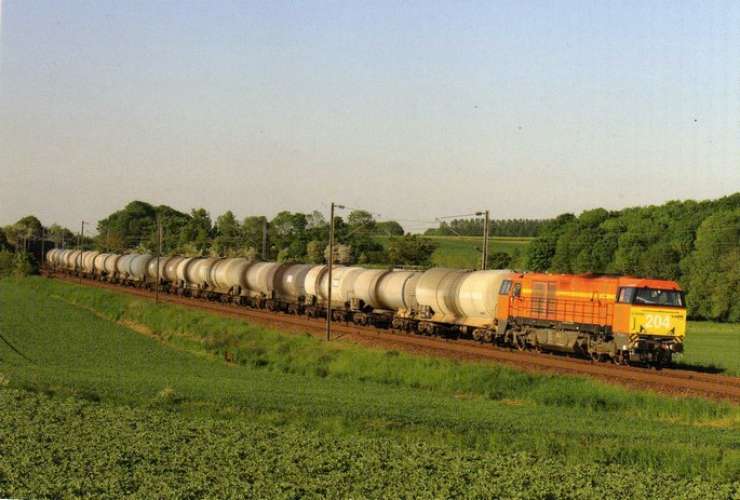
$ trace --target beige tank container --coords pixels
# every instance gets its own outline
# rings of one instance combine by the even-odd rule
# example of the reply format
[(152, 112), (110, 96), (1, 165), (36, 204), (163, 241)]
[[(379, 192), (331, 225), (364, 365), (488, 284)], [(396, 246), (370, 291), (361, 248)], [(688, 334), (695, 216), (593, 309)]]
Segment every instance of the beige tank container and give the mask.
[(456, 308), (462, 317), (459, 322), (472, 326), (483, 327), (492, 325), (495, 317), (501, 282), (511, 276), (512, 272), (507, 270), (488, 270), (468, 273), (458, 282), (457, 301)]
[(99, 253), (95, 258), (93, 262), (93, 269), (95, 274), (102, 274), (105, 270), (104, 264), (107, 257), (112, 254), (106, 253)]
[(277, 285), (277, 292), (280, 297), (294, 301), (306, 295), (305, 285), (306, 275), (316, 266), (309, 264), (294, 264), (288, 266), (280, 273)]
[(95, 258), (101, 253), (96, 251), (87, 251), (82, 253), (82, 268), (83, 272), (92, 274), (94, 271), (94, 264)]
[(51, 259), (50, 263), (51, 267), (55, 268), (59, 266), (60, 259), (64, 251), (65, 250), (59, 249), (54, 249), (52, 254), (51, 255)]
[(275, 289), (276, 282), (279, 282), (280, 276), (283, 270), (289, 266), (289, 265), (272, 262), (258, 262), (251, 266), (247, 271), (246, 275), (247, 287), (250, 292), (270, 297)]
[(393, 271), (380, 277), (376, 293), (378, 304), (377, 308), (391, 310), (416, 310), (418, 306), (416, 295), (416, 286), (423, 273), (414, 271)]
[(122, 256), (119, 254), (109, 254), (106, 258), (103, 265), (105, 270), (109, 275), (114, 275), (117, 271), (117, 265), (118, 261)]
[(120, 275), (128, 277), (130, 273), (130, 266), (133, 259), (140, 254), (125, 254), (121, 256), (118, 260), (116, 264), (116, 270)]
[(201, 257), (187, 257), (178, 263), (176, 273), (177, 277), (177, 281), (181, 281), (190, 283), (193, 276), (191, 270), (200, 258)]
[(186, 258), (178, 256), (176, 256), (168, 259), (164, 267), (164, 279), (169, 282), (176, 283), (178, 279), (177, 272), (179, 265)]
[(392, 272), (388, 270), (370, 269), (366, 269), (361, 273), (355, 277), (353, 285), (353, 298), (360, 300), (366, 305), (370, 306), (375, 309), (383, 309), (378, 298), (378, 286), (382, 277)]
[(457, 269), (441, 268), (433, 268), (423, 273), (416, 286), (416, 296), (420, 311), (424, 315), (429, 307), (433, 315), (426, 317), (434, 321), (455, 323), (462, 314), (457, 310), (457, 291), (460, 280), (468, 273)]
[(81, 250), (72, 250), (67, 254), (66, 259), (66, 268), (70, 270), (75, 270), (80, 268), (81, 264)]
[(45, 257), (45, 261), (49, 267), (53, 267), (54, 261), (54, 256), (57, 252), (57, 250), (56, 249), (52, 249), (47, 252), (47, 253)]
[(65, 249), (60, 251), (56, 258), (56, 266), (59, 268), (63, 268), (61, 269), (67, 268), (67, 259), (69, 254), (72, 250)]
[(156, 282), (158, 276), (157, 271), (157, 267), (159, 267), (159, 277), (161, 280), (165, 278), (164, 274), (166, 265), (169, 260), (176, 257), (160, 256), (158, 260), (154, 255), (151, 260), (148, 262), (146, 271), (147, 279), (151, 281)]
[(216, 290), (224, 293), (237, 288), (241, 291), (247, 289), (246, 273), (248, 268), (255, 262), (245, 258), (226, 258), (215, 263), (211, 270), (211, 282)]
[(188, 281), (201, 287), (208, 285), (209, 286), (213, 286), (211, 279), (211, 273), (214, 265), (222, 259), (216, 258), (208, 257), (210, 258), (203, 258), (199, 259), (189, 268), (188, 273), (189, 280)]
[[(355, 297), (354, 292), (354, 284), (356, 280), (366, 269), (359, 267), (342, 267), (333, 269), (332, 274), (332, 304), (341, 305), (348, 303)], [(328, 280), (328, 272), (327, 277)]]
[(314, 297), (320, 300), (326, 299), (321, 294), (321, 282), (327, 272), (328, 268), (326, 265), (315, 265), (308, 271), (304, 280), (304, 289), (307, 297), (308, 296)]
[(147, 270), (149, 262), (152, 260), (153, 256), (150, 254), (137, 254), (130, 260), (129, 267), (129, 276), (133, 281), (140, 282), (145, 281), (147, 277)]

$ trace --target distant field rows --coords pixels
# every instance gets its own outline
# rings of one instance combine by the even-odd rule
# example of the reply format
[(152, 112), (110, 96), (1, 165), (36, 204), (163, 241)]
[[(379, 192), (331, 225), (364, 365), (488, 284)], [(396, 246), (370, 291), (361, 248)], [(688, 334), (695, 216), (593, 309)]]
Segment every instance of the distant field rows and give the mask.
[[(480, 266), (482, 237), (454, 236), (425, 236), (439, 245), (432, 256), (432, 262), (434, 266), (470, 269), (474, 269)], [(502, 252), (515, 256), (524, 254), (528, 245), (534, 238), (520, 237), (494, 237), (489, 239), (489, 253)], [(378, 237), (378, 241), (386, 245), (389, 238)]]

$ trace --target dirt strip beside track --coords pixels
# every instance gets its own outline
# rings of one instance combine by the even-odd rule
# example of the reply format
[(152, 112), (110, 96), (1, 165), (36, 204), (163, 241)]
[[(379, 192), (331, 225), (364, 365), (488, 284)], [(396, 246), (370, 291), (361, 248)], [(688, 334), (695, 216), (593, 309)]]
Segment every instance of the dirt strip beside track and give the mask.
[[(371, 347), (400, 350), (417, 354), (478, 361), (496, 361), (530, 371), (542, 371), (552, 373), (595, 377), (606, 382), (681, 396), (700, 396), (740, 403), (740, 378), (736, 377), (678, 369), (664, 369), (659, 371), (637, 367), (618, 366), (562, 356), (507, 350), (466, 340), (443, 339), (334, 322), (332, 329), (334, 340), (350, 341)], [(195, 308), (247, 320), (285, 330), (307, 332), (317, 336), (324, 335), (325, 323), (324, 319), (310, 319), (305, 317), (252, 309), (245, 307), (160, 293), (159, 297), (161, 302)], [(83, 284), (125, 293), (153, 300), (155, 296), (154, 292), (148, 290), (121, 286), (87, 279), (82, 279)], [(58, 274), (54, 276), (64, 281), (80, 284), (80, 279)]]

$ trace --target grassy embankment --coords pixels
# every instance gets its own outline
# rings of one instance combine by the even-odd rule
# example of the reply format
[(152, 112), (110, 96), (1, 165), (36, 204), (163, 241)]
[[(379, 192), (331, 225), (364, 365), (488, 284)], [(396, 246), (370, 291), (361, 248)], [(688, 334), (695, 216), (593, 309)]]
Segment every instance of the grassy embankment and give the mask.
[(690, 367), (703, 367), (729, 375), (740, 376), (740, 324), (736, 323), (727, 324), (705, 321), (689, 321), (685, 343), (685, 352), (677, 359), (678, 365), (686, 365)]
[[(357, 348), (337, 342), (328, 345), (312, 337), (279, 333), (233, 320), (166, 305), (159, 306), (124, 295), (35, 278), (19, 281), (0, 280), (0, 329), (30, 361), (0, 346), (2, 415), (0, 419), (0, 493), (13, 496), (39, 496), (61, 494), (160, 494), (219, 495), (247, 492), (256, 496), (283, 494), (324, 494), (344, 496), (394, 496), (415, 493), (444, 496), (468, 493), (491, 495), (673, 497), (677, 491), (698, 498), (738, 495), (740, 410), (736, 407), (697, 399), (675, 399), (620, 389), (589, 380), (529, 374), (490, 364), (460, 363)], [(229, 350), (237, 363), (224, 363), (223, 352)]]

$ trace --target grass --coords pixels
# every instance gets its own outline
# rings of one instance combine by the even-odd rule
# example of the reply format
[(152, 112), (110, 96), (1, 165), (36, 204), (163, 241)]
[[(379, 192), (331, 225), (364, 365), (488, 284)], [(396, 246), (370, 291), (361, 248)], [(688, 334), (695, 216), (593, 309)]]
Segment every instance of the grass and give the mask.
[[(433, 266), (467, 269), (474, 269), (480, 266), (482, 237), (454, 236), (426, 236), (438, 245), (431, 258)], [(515, 265), (519, 259), (519, 265), (528, 245), (534, 238), (522, 237), (492, 237), (489, 241), (489, 253), (503, 252), (515, 256)], [(379, 237), (378, 240), (385, 245), (389, 238)]]
[(740, 376), (740, 324), (711, 322), (707, 321), (689, 321), (685, 343), (685, 353), (681, 355), (678, 364), (694, 367), (704, 367), (730, 375)]
[[(639, 485), (636, 496), (669, 497), (674, 490), (660, 485), (684, 484), (691, 491), (725, 495), (738, 479), (740, 414), (737, 407), (698, 399), (675, 399), (626, 390), (583, 379), (528, 374), (491, 364), (462, 363), (359, 348), (340, 343), (326, 344), (310, 336), (285, 334), (234, 320), (167, 305), (159, 306), (124, 295), (36, 278), (17, 281), (0, 280), (0, 330), (31, 362), (0, 346), (1, 397), (19, 400), (11, 416), (0, 419), (0, 455), (8, 458), (0, 467), (0, 492), (21, 496), (51, 496), (59, 485), (51, 480), (49, 490), (33, 490), (31, 478), (42, 483), (59, 468), (44, 443), (67, 450), (70, 431), (108, 436), (83, 447), (64, 471), (82, 471), (87, 460), (101, 460), (101, 473), (117, 478), (111, 486), (113, 492), (151, 491), (152, 474), (164, 466), (173, 479), (166, 484), (182, 494), (192, 470), (176, 468), (190, 452), (188, 445), (207, 447), (200, 434), (209, 431), (222, 451), (207, 449), (191, 466), (224, 488), (257, 483), (256, 496), (296, 492), (295, 487), (311, 485), (304, 493), (356, 496), (395, 495), (418, 491), (434, 496), (461, 495), (470, 487), (486, 496), (522, 494), (525, 482), (545, 495), (563, 496), (561, 488), (602, 496), (610, 482), (656, 475), (663, 479)], [(128, 449), (140, 440), (143, 448), (130, 450), (135, 456), (133, 470), (110, 460), (110, 449)], [(206, 470), (211, 462), (240, 471), (225, 484)], [(318, 467), (327, 474), (317, 480), (298, 473)], [(49, 414), (49, 425), (39, 427), (34, 408)], [(160, 457), (146, 447), (150, 441), (169, 451)], [(356, 464), (373, 464), (378, 474), (363, 474)], [(134, 474), (138, 481), (125, 487), (125, 474)], [(233, 365), (222, 361), (226, 350), (236, 358)], [(264, 482), (248, 482), (245, 475), (259, 474)], [(22, 422), (29, 424), (21, 437), (14, 432)], [(93, 492), (81, 472), (82, 491)], [(332, 476), (336, 469), (347, 469), (346, 478)], [(260, 449), (259, 461), (248, 451), (242, 451)], [(33, 460), (22, 454), (33, 449)], [(154, 462), (150, 472), (142, 466)]]

